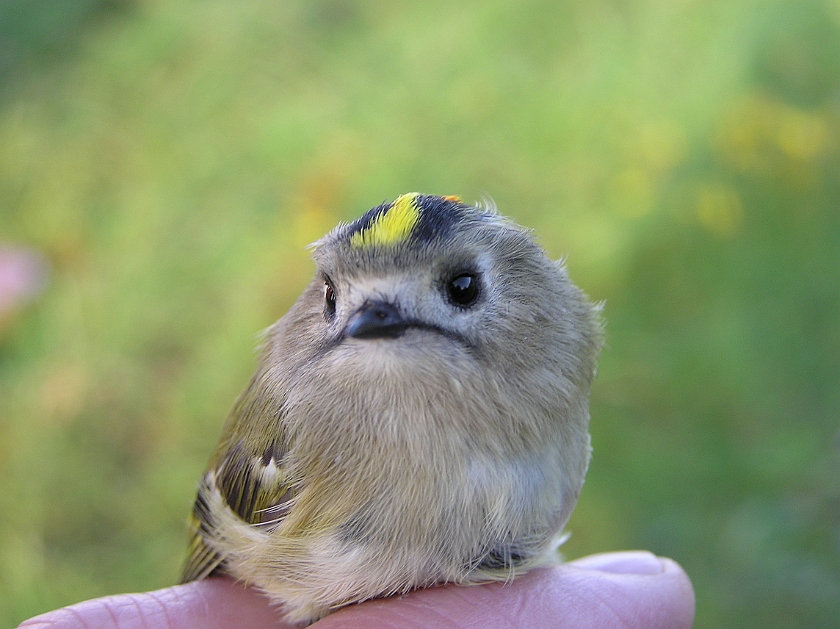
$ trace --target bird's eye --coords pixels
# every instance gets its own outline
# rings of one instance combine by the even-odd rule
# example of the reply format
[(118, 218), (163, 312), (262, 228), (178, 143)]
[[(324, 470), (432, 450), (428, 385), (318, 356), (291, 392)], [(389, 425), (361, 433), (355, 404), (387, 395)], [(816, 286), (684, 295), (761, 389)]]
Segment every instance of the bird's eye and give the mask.
[(450, 301), (455, 305), (464, 308), (470, 307), (476, 301), (479, 291), (479, 282), (477, 276), (471, 273), (461, 273), (452, 278), (448, 283), (446, 288)]
[(325, 317), (329, 320), (335, 315), (336, 307), (336, 302), (335, 291), (329, 282), (325, 281), (324, 293), (325, 305)]

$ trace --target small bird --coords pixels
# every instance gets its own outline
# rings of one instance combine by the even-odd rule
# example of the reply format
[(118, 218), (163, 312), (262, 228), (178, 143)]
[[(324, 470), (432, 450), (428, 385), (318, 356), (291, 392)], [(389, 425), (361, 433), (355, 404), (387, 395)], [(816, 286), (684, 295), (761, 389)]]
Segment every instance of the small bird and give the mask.
[(410, 193), (375, 207), (350, 224), (342, 224), (311, 246), (317, 274), (288, 313), (266, 331), (257, 370), (234, 406), (199, 488), (191, 520), (191, 541), (182, 583), (221, 572), (259, 589), (281, 607), (288, 622), (311, 623), (343, 605), (442, 583), (470, 584), (511, 579), (536, 566), (555, 562), (563, 531), (581, 491), (590, 458), (589, 393), (601, 341), (600, 312), (568, 278), (563, 264), (550, 260), (528, 231), (498, 214), (494, 208), (464, 204), (459, 197)]

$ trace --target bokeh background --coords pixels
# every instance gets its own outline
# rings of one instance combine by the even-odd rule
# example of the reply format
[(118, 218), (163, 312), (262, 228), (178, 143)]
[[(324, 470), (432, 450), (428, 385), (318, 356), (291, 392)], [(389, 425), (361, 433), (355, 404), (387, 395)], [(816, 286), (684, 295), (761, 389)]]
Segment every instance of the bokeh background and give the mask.
[(0, 626), (88, 597), (167, 586), (177, 578), (185, 547), (185, 522), (199, 477), (229, 408), (254, 367), (256, 334), (283, 314), (313, 273), (304, 247), (334, 225), (409, 190), (459, 195), (470, 201), (492, 196), (502, 212), (533, 228), (551, 255), (567, 257), (572, 278), (605, 307), (608, 337), (592, 399), (594, 458), (564, 553), (568, 557), (615, 549), (646, 548), (679, 560), (693, 579), (698, 599), (697, 627), (836, 627), (840, 613), (840, 0), (484, 0), (413, 2), (173, 0), (0, 0), (0, 291), (0, 507)]

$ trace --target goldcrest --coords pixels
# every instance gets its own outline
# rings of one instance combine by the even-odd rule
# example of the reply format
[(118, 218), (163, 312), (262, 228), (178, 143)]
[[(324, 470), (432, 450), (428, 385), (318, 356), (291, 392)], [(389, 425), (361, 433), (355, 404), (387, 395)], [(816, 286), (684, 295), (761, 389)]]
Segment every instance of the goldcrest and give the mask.
[(200, 486), (191, 521), (191, 542), (183, 582), (223, 573), (265, 592), (291, 622), (311, 622), (344, 605), (442, 583), (470, 584), (509, 580), (536, 566), (555, 562), (563, 531), (581, 491), (590, 456), (589, 393), (601, 341), (600, 312), (568, 278), (564, 266), (549, 259), (527, 231), (487, 207), (466, 205), (458, 198), (411, 193), (374, 208), (350, 224), (341, 224), (312, 246), (317, 275), (287, 314), (267, 330), (256, 372), (233, 408)]

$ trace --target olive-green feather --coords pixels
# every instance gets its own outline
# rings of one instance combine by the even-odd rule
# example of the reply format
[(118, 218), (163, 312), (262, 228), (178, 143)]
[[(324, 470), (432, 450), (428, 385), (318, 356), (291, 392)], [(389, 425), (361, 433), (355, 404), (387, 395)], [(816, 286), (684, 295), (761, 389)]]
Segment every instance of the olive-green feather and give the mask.
[(251, 525), (270, 528), (285, 516), (292, 493), (286, 481), (282, 466), (282, 449), (275, 443), (260, 453), (251, 452), (240, 442), (229, 449), (215, 469), (208, 472), (202, 480), (190, 520), (190, 536), (189, 553), (181, 579), (182, 583), (207, 577), (217, 570), (224, 570), (223, 558), (215, 552), (207, 541), (215, 529), (210, 503), (212, 494), (217, 491), (232, 511), (245, 522)]

